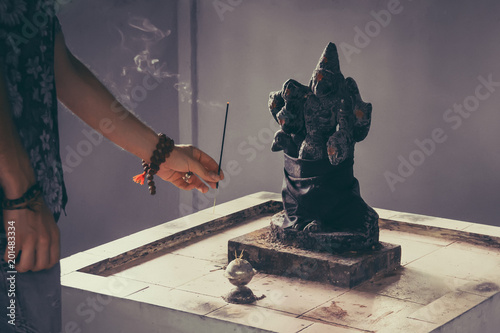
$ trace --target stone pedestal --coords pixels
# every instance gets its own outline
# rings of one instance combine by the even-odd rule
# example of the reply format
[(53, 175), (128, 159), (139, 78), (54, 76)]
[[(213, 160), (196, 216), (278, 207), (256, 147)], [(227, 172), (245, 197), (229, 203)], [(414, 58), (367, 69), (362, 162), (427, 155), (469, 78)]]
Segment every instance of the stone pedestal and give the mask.
[(371, 278), (378, 273), (388, 272), (400, 266), (401, 258), (401, 246), (382, 242), (374, 251), (353, 251), (336, 254), (306, 250), (273, 242), (270, 227), (266, 227), (228, 241), (228, 260), (232, 260), (243, 251), (243, 257), (251, 263), (258, 272), (289, 277), (297, 277), (307, 280), (329, 283), (340, 287), (351, 288)]
[[(380, 245), (378, 241), (379, 230), (378, 229), (378, 222), (373, 223), (371, 230), (357, 231), (315, 232), (310, 232), (303, 230), (297, 230), (294, 228), (282, 228), (285, 221), (285, 213), (283, 211), (276, 214), (271, 218), (270, 227), (269, 240), (273, 243), (280, 243), (287, 246), (308, 250), (315, 252), (324, 252), (340, 254), (351, 251), (370, 251), (379, 249)], [(378, 216), (374, 216), (374, 218), (378, 221)]]
[[(270, 274), (257, 274), (248, 285), (257, 296), (267, 295), (254, 306), (226, 303), (222, 298), (233, 286), (224, 275), (223, 266), (227, 264), (228, 242), (234, 238), (268, 226), (272, 215), (282, 210), (279, 194), (261, 192), (218, 205), (214, 215), (212, 208), (159, 225), (79, 253), (61, 260), (63, 315), (66, 331), (86, 333), (117, 332), (168, 332), (189, 333), (250, 332), (254, 333), (371, 332), (383, 333), (406, 332), (417, 333), (440, 332), (498, 332), (500, 322), (500, 228), (472, 223), (378, 209), (381, 241), (402, 246), (401, 268), (381, 274), (352, 289), (331, 286), (330, 282), (323, 283)], [(280, 260), (281, 269), (314, 277), (330, 255), (312, 254), (312, 259), (294, 260), (300, 252), (289, 250), (290, 265)], [(379, 261), (383, 258), (352, 254), (331, 263), (336, 272), (344, 270), (353, 276), (357, 275), (355, 259), (365, 264), (368, 260)], [(241, 242), (230, 246), (239, 250), (245, 248), (244, 258), (251, 258), (256, 268), (262, 268), (257, 264), (263, 258), (258, 249)], [(253, 241), (259, 246), (265, 244), (265, 234)], [(101, 309), (97, 312), (88, 302), (91, 298)], [(95, 314), (92, 321), (84, 313)], [(385, 255), (387, 261), (391, 254), (389, 250)], [(266, 249), (279, 251), (266, 245)]]

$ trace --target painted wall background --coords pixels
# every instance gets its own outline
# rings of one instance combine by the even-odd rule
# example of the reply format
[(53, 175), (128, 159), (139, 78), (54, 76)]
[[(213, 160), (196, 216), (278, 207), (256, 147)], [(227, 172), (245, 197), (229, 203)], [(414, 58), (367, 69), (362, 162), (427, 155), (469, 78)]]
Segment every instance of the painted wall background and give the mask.
[[(163, 77), (166, 73), (177, 74), (177, 1), (128, 1), (106, 0), (102, 1), (72, 1), (58, 14), (69, 49), (98, 76), (101, 81), (120, 99), (129, 103), (136, 115), (150, 125), (157, 131), (166, 133), (175, 140), (179, 138), (177, 92), (173, 85), (178, 81), (175, 77)], [(157, 182), (157, 195), (151, 196), (146, 188), (132, 182), (132, 177), (142, 171), (141, 162), (138, 158), (120, 149), (105, 139), (101, 141), (84, 123), (60, 105), (61, 157), (69, 172), (64, 172), (69, 198), (66, 216), (62, 216), (59, 223), (62, 235), (62, 253), (63, 257), (130, 234), (175, 218), (178, 214), (179, 197), (176, 189), (163, 182)], [(165, 65), (158, 73), (158, 80), (146, 77), (147, 60), (158, 59), (157, 65)], [(138, 55), (143, 56), (142, 72), (137, 71), (134, 59)]]
[[(198, 124), (193, 130), (198, 138), (194, 143), (218, 160), (226, 100), (231, 103), (223, 162), (226, 177), (217, 199), (219, 203), (258, 191), (280, 192), (282, 179), (282, 155), (269, 150), (273, 134), (277, 129), (267, 109), (268, 93), (279, 89), (288, 78), (307, 84), (324, 46), (331, 41), (338, 45), (343, 74), (356, 78), (364, 100), (373, 103), (372, 129), (366, 140), (356, 146), (355, 169), (365, 201), (376, 207), (495, 225), (499, 225), (500, 139), (500, 69), (499, 65), (500, 3), (490, 0), (475, 2), (463, 0), (432, 1), (262, 0), (197, 0), (197, 41), (194, 46), (197, 52)], [(70, 200), (67, 217), (61, 218), (60, 225), (63, 235), (63, 254), (68, 255), (188, 213), (180, 210), (179, 192), (167, 184), (160, 184), (156, 198), (150, 198), (146, 190), (131, 182), (130, 177), (141, 170), (138, 159), (115, 148), (111, 143), (104, 142), (96, 146), (66, 178)], [(169, 72), (177, 74), (178, 54), (178, 23), (190, 18), (176, 15), (178, 5), (187, 1), (131, 0), (80, 1), (74, 0), (59, 15), (69, 47), (80, 58), (113, 90), (124, 96), (130, 96), (130, 89), (141, 84), (144, 75), (129, 69), (127, 76), (121, 76), (122, 68), (134, 65), (133, 58), (148, 46), (141, 36), (151, 34), (133, 27), (134, 18), (146, 18), (161, 31), (171, 30), (171, 35), (149, 44), (154, 56), (165, 63)], [(180, 107), (175, 77), (165, 79), (140, 102), (134, 111), (145, 121), (176, 139), (180, 134), (179, 119), (187, 115), (177, 113)], [(62, 155), (64, 160), (67, 146), (74, 148), (87, 137), (81, 132), (87, 127), (67, 112), (61, 112)], [(211, 207), (213, 192), (204, 196), (195, 194), (191, 211)], [(402, 159), (415, 162), (411, 169), (400, 167)], [(433, 132), (437, 133), (438, 140), (432, 149)], [(495, 82), (484, 87), (483, 80)], [(415, 142), (425, 143), (426, 151)]]
[[(270, 152), (271, 117), (267, 109), (268, 93), (279, 89), (289, 77), (307, 84), (324, 47), (331, 41), (338, 45), (342, 72), (357, 79), (363, 99), (373, 104), (372, 128), (366, 140), (356, 146), (355, 169), (365, 201), (376, 207), (495, 225), (499, 225), (500, 144), (500, 67), (498, 63), (500, 47), (497, 41), (500, 32), (499, 3), (494, 1), (327, 1), (323, 0), (303, 1), (256, 0), (252, 1), (199, 1), (199, 66), (200, 100), (232, 101), (224, 159), (237, 161), (241, 169), (221, 192), (218, 200), (226, 200), (261, 190), (277, 192), (281, 189), (282, 161), (280, 154)], [(218, 155), (218, 141), (224, 111), (200, 107), (199, 145), (214, 155)], [(414, 162), (415, 166), (398, 169), (401, 159)], [(429, 144), (434, 132), (440, 143)], [(479, 89), (484, 80), (496, 82)], [(424, 142), (426, 149), (420, 148), (415, 141)], [(463, 115), (454, 111), (461, 106)], [(215, 7), (214, 3), (227, 5)]]

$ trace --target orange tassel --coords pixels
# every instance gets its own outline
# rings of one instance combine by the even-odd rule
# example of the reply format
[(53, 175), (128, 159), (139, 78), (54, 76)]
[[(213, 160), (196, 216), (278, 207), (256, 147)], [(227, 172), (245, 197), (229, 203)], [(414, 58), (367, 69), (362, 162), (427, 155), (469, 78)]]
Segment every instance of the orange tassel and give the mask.
[(146, 172), (142, 172), (144, 173), (137, 175), (133, 177), (133, 181), (141, 185), (143, 185), (144, 184)]

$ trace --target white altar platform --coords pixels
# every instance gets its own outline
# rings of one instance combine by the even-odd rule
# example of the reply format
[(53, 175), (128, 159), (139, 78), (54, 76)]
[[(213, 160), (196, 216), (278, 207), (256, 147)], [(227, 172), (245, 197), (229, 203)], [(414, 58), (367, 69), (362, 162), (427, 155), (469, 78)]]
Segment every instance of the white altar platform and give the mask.
[(62, 259), (63, 313), (63, 332), (135, 332), (218, 332), (287, 332), (291, 333), (356, 332), (467, 332), (500, 333), (500, 228), (491, 226), (380, 209), (376, 209), (380, 216), (380, 241), (402, 245), (402, 267), (392, 272), (376, 277), (352, 289), (345, 289), (326, 284), (258, 273), (248, 286), (258, 295), (265, 294), (266, 298), (251, 305), (228, 304), (220, 297), (233, 287), (223, 276), (223, 269), (227, 262), (227, 243), (230, 239), (269, 225), (269, 217), (279, 208), (280, 194), (261, 192), (218, 205), (213, 215), (211, 208), (137, 233)]

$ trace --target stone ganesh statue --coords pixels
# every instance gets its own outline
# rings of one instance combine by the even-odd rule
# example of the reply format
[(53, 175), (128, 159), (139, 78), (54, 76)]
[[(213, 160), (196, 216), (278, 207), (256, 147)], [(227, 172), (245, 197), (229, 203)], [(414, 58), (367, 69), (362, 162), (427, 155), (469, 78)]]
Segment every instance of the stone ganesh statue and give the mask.
[(345, 78), (340, 70), (338, 55), (335, 44), (329, 43), (322, 55), (310, 81), (309, 86), (305, 86), (294, 80), (288, 80), (284, 85), (282, 91), (270, 93), (269, 110), (282, 128), (275, 134), (272, 151), (285, 151), (284, 180), (282, 194), (284, 211), (273, 216), (271, 227), (271, 234), (275, 240), (305, 248), (333, 252), (372, 249), (379, 243), (378, 215), (360, 196), (359, 183), (353, 174), (354, 152), (355, 143), (361, 141), (367, 136), (371, 121), (372, 104), (362, 101), (356, 82), (351, 77)]

